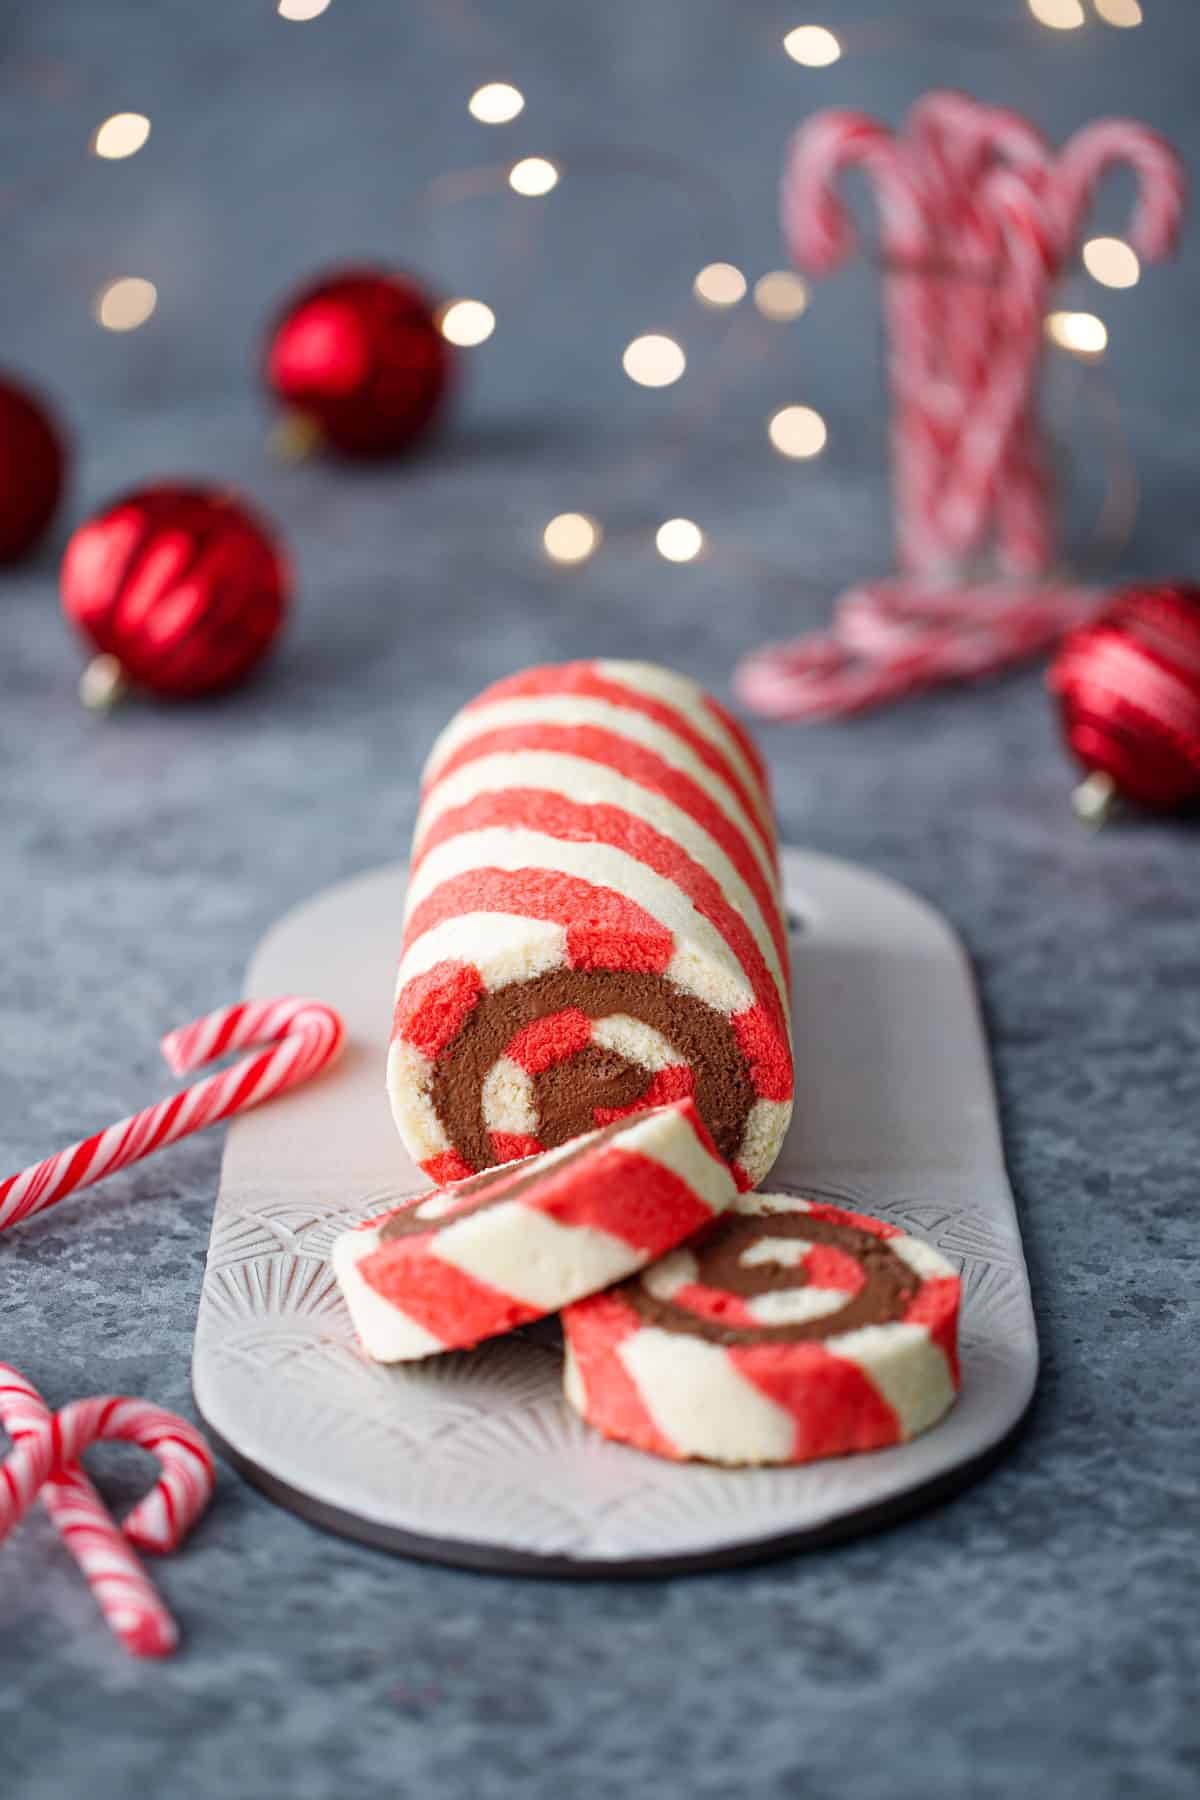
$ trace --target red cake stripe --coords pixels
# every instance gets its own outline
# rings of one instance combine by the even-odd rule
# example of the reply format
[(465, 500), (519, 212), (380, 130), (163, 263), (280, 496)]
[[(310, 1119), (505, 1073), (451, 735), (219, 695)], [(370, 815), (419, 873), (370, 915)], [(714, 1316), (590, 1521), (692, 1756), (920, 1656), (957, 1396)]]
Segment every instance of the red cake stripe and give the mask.
[(793, 1091), (793, 1066), (786, 1041), (781, 1039), (771, 1019), (760, 1005), (731, 1016), (731, 1024), (743, 1055), (746, 1059), (755, 1092), (765, 1099), (783, 1102), (791, 1098)]
[(469, 1014), (485, 990), (482, 977), (475, 966), (446, 959), (406, 982), (397, 998), (394, 1010), (392, 1035), (412, 1044), (432, 1062), (457, 1035)]
[(614, 1295), (600, 1294), (571, 1306), (569, 1339), (586, 1401), (587, 1416), (596, 1420), (605, 1433), (667, 1458), (678, 1458), (679, 1452), (659, 1430), (619, 1355), (620, 1345), (640, 1327), (638, 1317)]
[(537, 1137), (529, 1134), (513, 1133), (492, 1129), (488, 1133), (497, 1162), (502, 1164), (542, 1153), (547, 1148)]
[(405, 949), (427, 931), (451, 917), (483, 911), (511, 914), (566, 926), (568, 963), (573, 967), (621, 970), (663, 974), (675, 950), (673, 934), (641, 907), (615, 890), (552, 870), (470, 869), (438, 886), (409, 916), (404, 942)]
[(435, 1232), (392, 1242), (358, 1261), (358, 1273), (380, 1296), (403, 1311), (404, 1315), (445, 1343), (464, 1343), (510, 1329), (539, 1317), (538, 1309), (483, 1283), (435, 1255)]
[(851, 1296), (857, 1294), (865, 1284), (865, 1276), (861, 1264), (845, 1251), (831, 1245), (815, 1244), (803, 1257), (803, 1266), (810, 1285), (817, 1287), (837, 1290)]
[(753, 934), (743, 917), (727, 902), (716, 879), (675, 842), (617, 806), (604, 803), (582, 804), (543, 789), (511, 788), (478, 795), (439, 817), (429, 833), (425, 849), (464, 833), (494, 827), (530, 830), (561, 841), (602, 844), (626, 853), (674, 885), (721, 936), (738, 961), (758, 1001), (774, 1025), (775, 1033), (787, 1039), (783, 998)]
[(905, 1321), (924, 1324), (930, 1332), (931, 1340), (946, 1354), (955, 1386), (960, 1385), (960, 1371), (957, 1340), (957, 1322), (960, 1299), (960, 1280), (952, 1277), (934, 1277), (925, 1281), (905, 1313)]
[(425, 1174), (438, 1186), (445, 1186), (471, 1177), (477, 1172), (458, 1150), (452, 1148), (420, 1161), (420, 1166)]
[(589, 1169), (590, 1181), (581, 1185), (569, 1167), (558, 1177), (551, 1172), (523, 1204), (569, 1227), (590, 1227), (607, 1233), (654, 1257), (711, 1222), (712, 1212), (683, 1179), (662, 1164), (614, 1144), (597, 1151)]
[(902, 1434), (894, 1411), (862, 1370), (848, 1360), (832, 1355), (821, 1343), (769, 1344), (731, 1346), (726, 1354), (741, 1374), (764, 1394), (791, 1414), (796, 1424), (795, 1459), (799, 1460), (847, 1453), (899, 1442)]
[(535, 1020), (514, 1035), (504, 1054), (531, 1075), (541, 1074), (554, 1065), (586, 1048), (591, 1041), (593, 1021), (577, 1008), (567, 1008)]

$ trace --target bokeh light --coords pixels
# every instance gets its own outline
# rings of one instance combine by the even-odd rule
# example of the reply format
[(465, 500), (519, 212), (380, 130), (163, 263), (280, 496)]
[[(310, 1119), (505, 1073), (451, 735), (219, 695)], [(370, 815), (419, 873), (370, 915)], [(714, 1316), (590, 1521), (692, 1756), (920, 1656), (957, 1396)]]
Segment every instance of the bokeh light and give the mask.
[(517, 117), (524, 108), (524, 95), (510, 83), (494, 82), (483, 85), (472, 94), (468, 103), (469, 111), (477, 121), (491, 125), (508, 123)]
[(832, 31), (823, 26), (809, 24), (796, 27), (788, 32), (783, 41), (784, 49), (790, 58), (803, 66), (816, 68), (828, 66), (837, 61), (842, 53), (840, 42)]
[(1028, 0), (1029, 11), (1039, 23), (1056, 30), (1071, 30), (1082, 26), (1086, 22), (1081, 0)]
[(157, 292), (153, 283), (141, 277), (124, 277), (112, 281), (99, 291), (94, 302), (94, 313), (98, 323), (108, 330), (119, 332), (134, 329), (146, 322), (154, 312), (157, 301)]
[(1143, 12), (1138, 0), (1094, 0), (1096, 11), (1100, 18), (1110, 25), (1122, 28), (1134, 27), (1143, 23)]
[(553, 561), (564, 563), (576, 563), (586, 560), (597, 549), (602, 535), (598, 523), (586, 514), (567, 512), (556, 516), (549, 521), (543, 532), (543, 541), (546, 553)]
[(681, 517), (667, 520), (658, 528), (655, 541), (659, 554), (666, 560), (681, 563), (693, 560), (699, 556), (704, 547), (704, 534), (693, 521)]
[(437, 321), (439, 329), (446, 340), (459, 347), (471, 347), (481, 344), (491, 336), (495, 327), (495, 315), (491, 308), (483, 302), (467, 298), (459, 298), (447, 302), (439, 313)]
[(99, 157), (110, 160), (122, 159), (133, 155), (146, 144), (151, 130), (150, 120), (144, 114), (133, 112), (121, 112), (111, 116), (98, 127), (92, 138), (92, 152)]
[(1060, 347), (1080, 356), (1088, 357), (1102, 354), (1108, 342), (1107, 330), (1102, 320), (1089, 312), (1057, 311), (1049, 313), (1045, 320), (1045, 331), (1049, 339)]
[(747, 290), (747, 279), (736, 266), (725, 262), (714, 262), (701, 269), (696, 276), (693, 285), (693, 290), (697, 298), (710, 307), (721, 308), (733, 306), (743, 298)]
[(304, 22), (318, 17), (328, 9), (332, 0), (278, 0), (277, 10), (280, 17), (293, 22)]
[(819, 454), (827, 442), (827, 429), (821, 415), (813, 408), (803, 405), (789, 405), (776, 412), (768, 421), (768, 434), (773, 447), (782, 454), (792, 458), (810, 458)]
[(686, 367), (686, 358), (682, 347), (672, 338), (657, 334), (648, 334), (634, 339), (627, 345), (622, 359), (625, 372), (631, 380), (641, 385), (656, 388), (670, 385), (681, 377)]
[(558, 168), (548, 159), (534, 156), (523, 159), (514, 164), (509, 174), (509, 184), (514, 191), (524, 196), (535, 197), (548, 193), (557, 185), (559, 178)]
[(763, 316), (775, 322), (786, 322), (799, 318), (807, 308), (809, 293), (807, 285), (801, 277), (789, 271), (779, 270), (768, 272), (757, 281), (754, 288), (754, 305)]
[(1082, 251), (1082, 259), (1087, 272), (1098, 282), (1108, 287), (1121, 289), (1135, 286), (1140, 277), (1140, 263), (1136, 253), (1129, 244), (1120, 239), (1109, 237), (1097, 237), (1086, 241)]

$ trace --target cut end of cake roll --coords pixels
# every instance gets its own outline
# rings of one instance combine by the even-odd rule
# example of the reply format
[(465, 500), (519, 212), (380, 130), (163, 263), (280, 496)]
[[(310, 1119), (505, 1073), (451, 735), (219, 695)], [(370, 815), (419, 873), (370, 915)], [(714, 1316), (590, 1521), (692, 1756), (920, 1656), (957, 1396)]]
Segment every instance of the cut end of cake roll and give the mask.
[(405, 1146), (434, 1182), (447, 1183), (545, 1149), (642, 1109), (690, 1096), (742, 1188), (761, 1181), (777, 1155), (790, 1116), (793, 1078), (788, 998), (789, 961), (765, 766), (744, 730), (693, 681), (647, 664), (596, 661), (534, 669), (494, 685), (456, 716), (437, 741), (427, 765), (414, 845), (388, 1073), (392, 1109)]
[(463, 1349), (549, 1314), (646, 1266), (711, 1223), (736, 1195), (734, 1182), (690, 1100), (617, 1121), (544, 1155), (498, 1168), (416, 1198), (338, 1237), (332, 1250), (333, 1267), (364, 1349), (375, 1361), (412, 1361), (453, 1349)]
[(781, 1194), (744, 1194), (698, 1243), (675, 1251), (617, 1287), (571, 1306), (562, 1315), (567, 1348), (565, 1391), (568, 1402), (603, 1434), (663, 1457), (734, 1465), (795, 1463), (902, 1443), (935, 1424), (950, 1407), (958, 1388), (957, 1328), (961, 1284), (954, 1268), (933, 1248), (881, 1220)]

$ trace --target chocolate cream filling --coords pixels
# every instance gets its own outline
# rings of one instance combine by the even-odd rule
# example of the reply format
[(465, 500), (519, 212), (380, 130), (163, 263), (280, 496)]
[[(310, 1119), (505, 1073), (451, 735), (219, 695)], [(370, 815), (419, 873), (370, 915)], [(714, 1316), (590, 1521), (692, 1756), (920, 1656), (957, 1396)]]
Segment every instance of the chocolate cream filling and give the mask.
[[(422, 1217), (420, 1201), (389, 1217), (379, 1230), (379, 1241), (384, 1242), (437, 1231), (494, 1206), (518, 1199), (549, 1176), (556, 1179), (566, 1170), (593, 1154), (596, 1150), (629, 1130), (633, 1121), (623, 1118), (593, 1132), (575, 1147), (560, 1157), (547, 1169), (541, 1159), (528, 1158), (528, 1168), (521, 1162), (497, 1166), (452, 1185), (433, 1198), (458, 1199), (470, 1197), (470, 1204), (455, 1206), (455, 1210)], [(428, 1201), (432, 1196), (424, 1195), (421, 1201)]]
[(726, 1324), (651, 1294), (640, 1275), (625, 1282), (616, 1291), (650, 1325), (724, 1345), (817, 1341), (869, 1325), (889, 1323), (903, 1318), (920, 1285), (920, 1276), (881, 1239), (863, 1230), (797, 1212), (765, 1215), (726, 1214), (690, 1247), (699, 1268), (695, 1281), (747, 1301), (766, 1294), (810, 1285), (803, 1267), (770, 1262), (744, 1264), (744, 1253), (764, 1238), (789, 1238), (833, 1246), (851, 1255), (865, 1273), (864, 1285), (839, 1311), (788, 1325), (747, 1327)]
[[(618, 1013), (638, 1019), (662, 1034), (694, 1072), (694, 1103), (726, 1162), (736, 1159), (755, 1094), (747, 1066), (728, 1017), (655, 975), (634, 972), (555, 970), (526, 982), (515, 982), (483, 996), (437, 1064), (431, 1086), (432, 1103), (453, 1145), (475, 1169), (488, 1170), (497, 1162), (483, 1114), (482, 1097), (485, 1078), (517, 1032), (534, 1021), (573, 1006), (594, 1020)], [(652, 1073), (611, 1051), (589, 1046), (534, 1078), (534, 1091), (539, 1114), (538, 1139), (548, 1149), (595, 1128), (594, 1108), (634, 1105), (652, 1081)]]

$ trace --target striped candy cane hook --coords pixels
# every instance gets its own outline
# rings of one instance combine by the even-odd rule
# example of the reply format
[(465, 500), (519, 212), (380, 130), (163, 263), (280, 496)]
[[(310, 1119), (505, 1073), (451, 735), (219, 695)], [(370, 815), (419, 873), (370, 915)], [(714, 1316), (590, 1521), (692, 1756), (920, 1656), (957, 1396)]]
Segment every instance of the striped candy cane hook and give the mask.
[(341, 1018), (328, 1006), (309, 998), (287, 997), (243, 1002), (216, 1011), (172, 1032), (162, 1040), (162, 1053), (173, 1073), (188, 1073), (233, 1050), (261, 1046), (273, 1046), (123, 1120), (0, 1182), (0, 1232), (75, 1192), (189, 1134), (249, 1108), (313, 1076), (337, 1056), (345, 1039)]
[[(171, 1654), (178, 1644), (178, 1629), (149, 1580), (132, 1546), (161, 1553), (177, 1548), (209, 1501), (214, 1483), (213, 1459), (202, 1436), (184, 1420), (147, 1402), (119, 1395), (76, 1400), (54, 1415), (30, 1381), (10, 1365), (0, 1362), (0, 1421), (15, 1446), (0, 1467), (0, 1543), (39, 1497), (86, 1579), (110, 1628), (132, 1655), (157, 1657)], [(78, 1460), (90, 1445), (101, 1440), (133, 1442), (157, 1457), (161, 1473), (153, 1487), (118, 1528)]]

